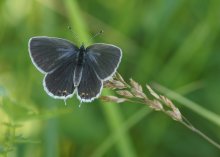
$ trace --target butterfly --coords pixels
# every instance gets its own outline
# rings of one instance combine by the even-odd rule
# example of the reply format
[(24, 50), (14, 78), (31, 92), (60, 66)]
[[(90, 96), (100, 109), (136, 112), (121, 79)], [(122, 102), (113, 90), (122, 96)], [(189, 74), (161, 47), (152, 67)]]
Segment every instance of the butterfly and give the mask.
[(44, 89), (48, 95), (56, 99), (65, 99), (72, 97), (76, 93), (78, 99), (82, 102), (91, 102), (95, 99), (99, 97), (103, 87), (103, 82), (109, 80), (115, 73), (121, 61), (122, 55), (122, 50), (118, 47), (114, 45), (102, 43), (96, 43), (86, 47), (83, 44), (79, 47), (69, 41), (65, 39), (54, 37), (40, 36), (30, 38), (28, 45), (30, 58), (35, 66), (41, 73), (45, 74), (43, 81)]

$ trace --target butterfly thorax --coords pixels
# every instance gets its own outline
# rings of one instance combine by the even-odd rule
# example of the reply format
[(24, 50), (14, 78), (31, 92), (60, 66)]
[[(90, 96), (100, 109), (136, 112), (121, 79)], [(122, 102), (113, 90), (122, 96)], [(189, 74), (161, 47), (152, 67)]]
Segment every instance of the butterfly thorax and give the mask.
[(74, 85), (76, 88), (79, 84), (81, 80), (83, 68), (84, 61), (85, 51), (86, 51), (84, 46), (82, 43), (82, 45), (79, 49), (77, 56), (75, 69), (74, 72), (74, 78), (73, 83), (74, 81)]
[(84, 45), (82, 45), (79, 49), (78, 55), (77, 58), (77, 64), (79, 65), (83, 65), (84, 61), (85, 49)]

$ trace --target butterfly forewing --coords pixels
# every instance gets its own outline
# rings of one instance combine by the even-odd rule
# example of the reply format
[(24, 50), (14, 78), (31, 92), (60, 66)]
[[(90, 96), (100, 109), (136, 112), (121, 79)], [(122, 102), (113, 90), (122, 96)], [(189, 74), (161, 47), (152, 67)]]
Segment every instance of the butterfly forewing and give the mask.
[(34, 37), (29, 40), (29, 52), (32, 60), (35, 66), (43, 73), (48, 73), (54, 70), (63, 64), (69, 61), (73, 56), (77, 54), (78, 48), (72, 44), (72, 43), (67, 40), (58, 38), (50, 37)]
[(113, 45), (108, 44), (96, 43), (98, 44), (94, 44), (86, 48), (86, 56), (85, 56), (90, 67), (91, 66), (95, 72), (101, 80), (105, 80), (112, 76), (115, 72), (120, 62), (122, 56), (122, 52), (121, 49)]
[(46, 92), (51, 96), (55, 98), (65, 99), (73, 95), (74, 90), (73, 79), (74, 68), (75, 66), (74, 62), (69, 62), (61, 66), (51, 73), (47, 74), (46, 75), (44, 79), (44, 87)]
[(77, 87), (78, 97), (81, 101), (86, 102), (90, 102), (99, 96), (102, 89), (102, 82), (97, 76), (92, 67), (86, 62), (85, 63), (83, 67), (83, 70), (81, 80), (79, 86)]

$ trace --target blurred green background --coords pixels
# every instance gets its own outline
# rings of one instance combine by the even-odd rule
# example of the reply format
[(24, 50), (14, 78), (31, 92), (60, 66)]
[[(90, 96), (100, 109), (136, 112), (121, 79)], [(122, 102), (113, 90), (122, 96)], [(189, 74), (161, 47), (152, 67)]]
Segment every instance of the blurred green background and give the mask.
[[(193, 132), (161, 113), (152, 111), (146, 106), (139, 104), (124, 103), (120, 104), (108, 103), (97, 100), (91, 103), (84, 104), (79, 108), (79, 101), (74, 97), (67, 101), (67, 107), (62, 100), (56, 100), (48, 96), (43, 89), (42, 83), (43, 75), (32, 65), (28, 52), (28, 41), (30, 37), (44, 35), (64, 38), (71, 40), (79, 45), (84, 41), (87, 45), (96, 42), (102, 42), (114, 44), (122, 48), (123, 52), (123, 58), (118, 71), (127, 80), (131, 77), (142, 84), (156, 82), (176, 91), (186, 98), (191, 100), (210, 111), (210, 115), (220, 114), (220, 21), (220, 0), (113, 0), (109, 1), (97, 0), (85, 0), (81, 1), (67, 0), (0, 0), (0, 152), (1, 156), (18, 157), (94, 157), (98, 156), (143, 157), (168, 157), (172, 156), (187, 157), (220, 157), (220, 151)], [(198, 128), (216, 141), (220, 141), (220, 120), (215, 118), (216, 123), (207, 119), (200, 109), (193, 110), (185, 104), (185, 106), (177, 100), (175, 104), (179, 107), (182, 113)], [(104, 30), (104, 34), (91, 41), (88, 39), (100, 30)], [(74, 36), (66, 27), (71, 26), (73, 30), (79, 37), (79, 41), (75, 40)]]

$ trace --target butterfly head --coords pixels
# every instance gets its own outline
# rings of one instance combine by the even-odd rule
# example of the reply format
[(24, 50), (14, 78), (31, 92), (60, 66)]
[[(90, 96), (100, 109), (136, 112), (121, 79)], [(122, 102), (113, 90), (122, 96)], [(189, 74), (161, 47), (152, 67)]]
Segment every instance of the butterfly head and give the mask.
[(83, 42), (79, 49), (81, 50), (79, 51), (83, 51), (81, 52), (85, 51), (85, 47)]

